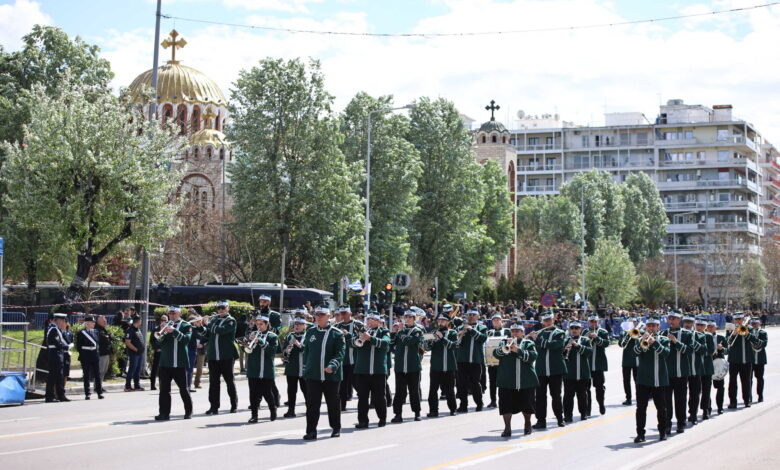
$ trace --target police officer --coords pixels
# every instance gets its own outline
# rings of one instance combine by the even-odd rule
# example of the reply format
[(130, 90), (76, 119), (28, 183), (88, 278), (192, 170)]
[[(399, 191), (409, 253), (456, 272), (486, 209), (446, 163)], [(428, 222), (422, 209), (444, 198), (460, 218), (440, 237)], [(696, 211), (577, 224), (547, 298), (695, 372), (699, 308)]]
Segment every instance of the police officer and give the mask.
[(274, 421), (277, 416), (277, 409), (272, 387), (274, 380), (274, 360), (277, 347), (277, 335), (270, 330), (269, 318), (259, 314), (256, 319), (255, 329), (249, 333), (249, 344), (255, 344), (254, 348), (247, 358), (247, 375), (250, 397), (250, 403), (251, 417), (248, 423), (258, 423), (258, 411), (261, 397), (265, 399), (270, 411), (270, 421)]
[(646, 410), (651, 397), (656, 408), (659, 433), (659, 440), (666, 440), (668, 432), (667, 424), (668, 420), (666, 415), (668, 408), (665, 403), (669, 379), (668, 374), (666, 357), (670, 354), (669, 338), (657, 334), (660, 327), (660, 321), (655, 318), (648, 318), (646, 325), (646, 331), (641, 340), (635, 341), (633, 348), (639, 360), (637, 379), (637, 400), (636, 423), (637, 435), (633, 442), (638, 443), (645, 442)]
[(458, 367), (458, 382), (459, 413), (468, 413), (468, 395), (472, 395), (476, 405), (476, 411), (482, 411), (483, 407), (482, 391), (480, 381), (481, 374), (484, 363), (484, 350), (483, 345), (487, 339), (486, 326), (478, 323), (479, 313), (475, 308), (467, 311), (467, 322), (460, 326), (457, 333), (458, 341), (457, 353)]
[(192, 414), (192, 400), (186, 382), (186, 368), (189, 367), (188, 348), (192, 328), (190, 324), (180, 319), (181, 311), (180, 307), (169, 307), (168, 315), (172, 324), (168, 325), (160, 331), (161, 336), (159, 342), (161, 350), (159, 374), (159, 414), (155, 417), (155, 421), (166, 421), (170, 420), (171, 398), (171, 381), (176, 382), (185, 410), (184, 419), (190, 419)]
[[(345, 412), (347, 401), (351, 400), (355, 385), (354, 380), (355, 351), (351, 341), (346, 341), (346, 350), (343, 368), (343, 379), (340, 386), (340, 396), (341, 410)], [(340, 308), (341, 318), (341, 322), (336, 325), (344, 334), (346, 338), (352, 338), (356, 333), (356, 328), (363, 328), (362, 322), (352, 319), (352, 313), (349, 305), (345, 305)]]
[[(511, 419), (513, 414), (522, 412), (524, 419), (524, 434), (528, 436), (532, 431), (531, 419), (534, 413), (535, 392), (539, 383), (535, 368), (537, 353), (534, 341), (525, 338), (523, 326), (519, 324), (512, 324), (511, 329), (511, 339), (502, 340), (499, 346), (493, 352), (494, 357), (499, 359), (497, 374), (498, 387), (499, 413), (502, 415), (505, 427), (501, 437), (511, 437)], [(505, 352), (507, 346), (509, 351)]]
[(142, 358), (144, 340), (141, 329), (141, 317), (135, 314), (131, 319), (131, 324), (125, 331), (125, 342), (128, 359), (128, 366), (125, 383), (124, 392), (139, 391), (144, 391), (140, 384), (140, 374), (142, 366)]
[(421, 420), (420, 413), (421, 409), (420, 400), (420, 376), (422, 368), (420, 351), (424, 329), (415, 323), (416, 315), (414, 311), (408, 310), (403, 315), (404, 325), (399, 331), (391, 333), (391, 343), (394, 353), (395, 361), (395, 396), (393, 404), (394, 417), (390, 422), (397, 423), (403, 422), (402, 411), (408, 392), (415, 422)]
[(669, 327), (660, 334), (670, 339), (670, 353), (667, 357), (667, 371), (669, 375), (669, 385), (666, 389), (665, 399), (667, 408), (667, 426), (666, 435), (671, 433), (673, 415), (677, 417), (677, 433), (683, 433), (687, 422), (686, 410), (687, 402), (686, 398), (688, 379), (690, 373), (691, 361), (690, 356), (692, 352), (691, 346), (693, 341), (691, 332), (681, 327), (681, 314), (673, 311), (668, 314)]
[(767, 331), (761, 328), (761, 319), (757, 317), (750, 320), (752, 330), (751, 334), (756, 338), (751, 343), (752, 350), (750, 355), (752, 368), (756, 381), (757, 400), (759, 403), (763, 402), (764, 378), (764, 370), (767, 363), (767, 354), (765, 349), (768, 341), (768, 336)]
[(344, 334), (339, 330), (329, 325), (330, 312), (328, 308), (320, 306), (315, 311), (316, 325), (306, 331), (303, 350), (304, 358), (304, 377), (306, 381), (306, 417), (307, 427), (303, 440), (313, 440), (317, 438), (317, 425), (319, 420), (321, 403), (324, 394), (328, 412), (329, 423), (332, 429), (331, 437), (340, 437), (341, 422), (339, 394), (339, 383), (342, 378), (342, 366), (345, 350)]
[[(707, 327), (709, 333), (713, 336), (715, 343), (715, 349), (713, 353), (713, 366), (715, 358), (725, 359), (728, 352), (728, 347), (727, 340), (725, 336), (717, 333), (717, 323), (713, 321), (709, 321)], [(725, 380), (723, 379), (717, 380), (713, 377), (712, 384), (716, 391), (716, 403), (718, 414), (722, 414), (723, 410), (725, 390)], [(711, 413), (712, 409), (710, 405), (708, 412)]]
[(356, 354), (356, 362), (354, 371), (358, 395), (358, 417), (357, 429), (363, 429), (369, 426), (368, 419), (369, 401), (370, 397), (379, 421), (378, 426), (383, 427), (386, 423), (386, 415), (387, 403), (384, 399), (386, 377), (388, 372), (387, 357), (390, 346), (390, 336), (388, 330), (382, 326), (381, 317), (374, 312), (366, 316), (368, 329), (352, 339)]
[(234, 414), (237, 410), (238, 399), (235, 386), (233, 369), (235, 360), (239, 357), (235, 343), (235, 335), (237, 324), (236, 320), (229, 313), (229, 306), (227, 301), (219, 301), (216, 307), (218, 316), (210, 318), (202, 333), (208, 342), (208, 350), (207, 355), (209, 374), (209, 398), (210, 408), (206, 411), (205, 415), (217, 415), (220, 405), (220, 379), (224, 379), (231, 402), (230, 412)]
[[(606, 411), (605, 404), (605, 373), (608, 369), (608, 362), (605, 350), (610, 344), (609, 334), (606, 329), (600, 328), (599, 324), (600, 320), (597, 315), (593, 315), (588, 318), (588, 328), (581, 334), (588, 339), (592, 348), (591, 355), (589, 359), (591, 370), (591, 382), (595, 392), (596, 400), (599, 406), (599, 414), (604, 415)], [(590, 387), (589, 385), (587, 393), (588, 400), (587, 415), (590, 416), (592, 409), (592, 400)]]
[(66, 402), (71, 401), (65, 395), (63, 371), (64, 356), (69, 347), (62, 333), (65, 329), (67, 321), (67, 315), (63, 313), (55, 313), (53, 316), (53, 322), (49, 327), (46, 334), (46, 340), (48, 371), (46, 385), (45, 402)]
[(84, 327), (79, 333), (76, 338), (76, 348), (79, 354), (79, 360), (81, 364), (83, 373), (83, 382), (85, 395), (85, 399), (89, 400), (91, 396), (90, 384), (94, 380), (94, 387), (99, 399), (103, 399), (102, 384), (99, 368), (99, 345), (100, 339), (98, 331), (95, 328), (95, 318), (92, 316), (86, 316), (84, 323)]
[(567, 372), (563, 379), (564, 387), (563, 405), (565, 422), (571, 423), (573, 419), (574, 399), (576, 395), (581, 420), (586, 420), (588, 416), (588, 401), (587, 392), (589, 387), (591, 367), (590, 362), (592, 348), (589, 338), (581, 335), (582, 325), (576, 321), (571, 321), (569, 325), (569, 338), (563, 350), (563, 356), (567, 363)]
[(547, 389), (549, 388), (552, 401), (552, 407), (559, 427), (565, 426), (562, 405), (561, 392), (563, 377), (567, 373), (567, 368), (562, 352), (566, 343), (564, 331), (554, 326), (554, 315), (551, 311), (541, 316), (543, 326), (540, 330), (532, 331), (529, 335), (530, 339), (534, 340), (538, 354), (536, 369), (540, 385), (536, 389), (535, 406), (535, 413), (537, 421), (532, 428), (537, 429), (546, 429), (547, 403)]
[(683, 317), (683, 327), (687, 330), (691, 332), (691, 337), (690, 370), (690, 374), (688, 378), (688, 422), (694, 425), (698, 424), (697, 417), (698, 409), (701, 397), (701, 389), (702, 387), (701, 374), (703, 370), (703, 356), (706, 352), (706, 347), (703, 334), (695, 330), (695, 323), (696, 319), (693, 316), (687, 315)]
[(442, 313), (437, 320), (437, 328), (434, 333), (435, 337), (431, 342), (426, 342), (426, 349), (431, 350), (430, 365), (430, 381), (428, 398), (429, 412), (426, 417), (438, 417), (439, 389), (443, 389), (451, 416), (455, 415), (457, 406), (454, 389), (457, 366), (456, 350), (457, 344), (457, 333), (450, 326), (450, 318)]
[(286, 377), (287, 384), (288, 410), (283, 417), (291, 418), (295, 417), (295, 409), (297, 392), (299, 385), (304, 399), (306, 396), (306, 384), (303, 378), (303, 346), (307, 323), (304, 317), (296, 317), (293, 321), (293, 331), (286, 336), (283, 348), (283, 356), (285, 364), (285, 368), (284, 373)]
[(759, 342), (758, 338), (749, 330), (748, 334), (743, 336), (738, 334), (739, 327), (743, 325), (745, 321), (744, 315), (740, 312), (736, 312), (733, 317), (735, 328), (727, 338), (728, 342), (729, 383), (728, 388), (729, 402), (728, 409), (737, 409), (737, 380), (742, 390), (742, 396), (745, 407), (750, 407), (751, 403), (751, 359), (752, 345)]
[[(487, 331), (488, 337), (507, 337), (511, 336), (510, 329), (503, 326), (503, 319), (501, 315), (497, 314), (494, 314), (491, 319), (492, 328)], [(490, 403), (486, 406), (489, 408), (495, 408), (497, 405), (496, 401), (497, 387), (497, 374), (498, 366), (487, 366), (487, 371), (489, 380), (490, 392)]]
[[(636, 380), (639, 360), (634, 350), (637, 341), (629, 335), (627, 331), (623, 331), (619, 337), (618, 344), (623, 350), (621, 363), (623, 383), (626, 400), (622, 404), (629, 407), (632, 403), (632, 389), (631, 385), (632, 377), (636, 384)], [(628, 321), (632, 322), (635, 327), (639, 327), (636, 317), (632, 316)]]

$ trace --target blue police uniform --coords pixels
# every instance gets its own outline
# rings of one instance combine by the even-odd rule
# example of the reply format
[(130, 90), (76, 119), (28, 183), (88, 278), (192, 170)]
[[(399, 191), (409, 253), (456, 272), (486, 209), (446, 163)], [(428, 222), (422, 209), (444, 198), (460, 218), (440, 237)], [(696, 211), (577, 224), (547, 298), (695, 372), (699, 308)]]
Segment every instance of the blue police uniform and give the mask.
[[(91, 393), (90, 386), (93, 379), (99, 399), (103, 399), (102, 388), (102, 382), (99, 370), (99, 350), (98, 346), (100, 340), (98, 331), (93, 328), (85, 328), (80, 331), (76, 337), (76, 348), (79, 354), (79, 360), (81, 364), (83, 372), (83, 382), (85, 395), (86, 399), (90, 399)], [(85, 321), (95, 321), (90, 316)]]

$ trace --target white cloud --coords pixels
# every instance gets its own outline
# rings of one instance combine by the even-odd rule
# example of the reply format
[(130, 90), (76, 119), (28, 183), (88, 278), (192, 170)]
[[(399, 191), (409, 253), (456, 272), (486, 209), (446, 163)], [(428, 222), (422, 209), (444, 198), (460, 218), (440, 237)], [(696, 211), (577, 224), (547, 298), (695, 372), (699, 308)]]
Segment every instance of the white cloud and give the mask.
[(229, 7), (238, 7), (250, 10), (263, 10), (278, 11), (294, 13), (309, 13), (308, 4), (320, 3), (324, 0), (223, 0), (224, 4)]
[(0, 5), (0, 44), (7, 50), (14, 50), (19, 49), (22, 45), (22, 36), (27, 35), (35, 24), (40, 24), (47, 25), (51, 23), (51, 18), (44, 14), (41, 10), (40, 5), (36, 2), (28, 0), (16, 0), (13, 5)]
[[(602, 122), (603, 111), (644, 111), (651, 120), (657, 112), (659, 99), (682, 98), (689, 103), (734, 105), (736, 115), (751, 120), (768, 139), (780, 142), (780, 117), (772, 104), (780, 103), (780, 48), (774, 47), (780, 27), (780, 7), (718, 17), (717, 21), (739, 26), (746, 34), (731, 34), (731, 30), (712, 23), (693, 24), (685, 21), (557, 32), (491, 36), (441, 38), (385, 38), (291, 34), (182, 23), (176, 27), (189, 43), (178, 55), (184, 63), (208, 74), (222, 86), (226, 95), (239, 70), (252, 66), (265, 57), (314, 57), (322, 60), (329, 90), (336, 96), (339, 109), (357, 92), (363, 90), (373, 94), (393, 94), (400, 105), (423, 95), (449, 98), (465, 113), (481, 121), (487, 118), (484, 106), (492, 98), (502, 106), (498, 117), (507, 122), (519, 108), (533, 114), (558, 112), (564, 119), (582, 124)], [(413, 30), (420, 32), (452, 32), (523, 29), (624, 21), (610, 4), (594, 0), (525, 0), (508, 3), (485, 1), (441, 0), (450, 10), (439, 16), (421, 19)], [(117, 76), (117, 84), (127, 85), (139, 73), (151, 67), (152, 30), (117, 32), (105, 48)], [(348, 31), (375, 31), (364, 14), (342, 13), (323, 18), (299, 17), (284, 19), (256, 15), (245, 19), (253, 24), (305, 29)], [(746, 5), (744, 0), (729, 0), (729, 5)]]

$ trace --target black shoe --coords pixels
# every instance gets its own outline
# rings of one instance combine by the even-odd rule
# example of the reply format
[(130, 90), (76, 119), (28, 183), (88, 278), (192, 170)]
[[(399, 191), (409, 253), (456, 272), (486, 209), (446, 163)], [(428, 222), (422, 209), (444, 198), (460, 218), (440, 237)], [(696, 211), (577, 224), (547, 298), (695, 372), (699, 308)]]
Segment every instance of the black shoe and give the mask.
[(691, 417), (690, 419), (689, 417), (689, 422), (693, 425), (697, 425), (698, 423), (698, 421), (696, 417)]
[(159, 416), (155, 416), (154, 419), (156, 421), (166, 421), (170, 420), (170, 417), (167, 415), (157, 415)]
[(730, 409), (736, 409), (737, 407), (737, 405), (735, 404), (729, 404), (727, 408)]
[(332, 431), (331, 436), (332, 438), (336, 438), (340, 437), (340, 429), (337, 429)]
[(104, 396), (102, 394), (98, 394), (98, 399), (104, 399)]
[(150, 390), (155, 391), (153, 390), (157, 390), (156, 386), (152, 386), (151, 385)]
[(559, 428), (560, 427), (565, 427), (565, 424), (563, 419), (561, 418), (559, 418), (557, 422)]
[(604, 415), (606, 413), (606, 409), (604, 404), (599, 404), (599, 411), (601, 415)]
[(270, 421), (275, 421), (277, 417), (277, 412), (276, 408), (272, 408), (271, 410), (270, 408)]
[(254, 415), (248, 420), (248, 424), (249, 423), (253, 424), (258, 422), (258, 417), (255, 415)]
[(313, 433), (308, 433), (303, 436), (303, 439), (306, 440), (315, 440), (317, 439), (317, 435), (316, 432), (311, 432)]
[(587, 420), (589, 416), (587, 415), (581, 415), (581, 421), (583, 421)]
[(625, 406), (629, 406), (632, 405), (632, 400), (630, 399), (626, 399), (622, 404)]
[(368, 423), (359, 423), (355, 425), (356, 430), (357, 429), (366, 429), (370, 426), (369, 425)]
[(290, 407), (288, 406), (290, 405), (289, 401), (285, 401), (287, 402), (284, 402), (284, 406)]
[(756, 402), (761, 403), (764, 401), (763, 396), (759, 396), (758, 399), (759, 400)]
[(457, 408), (457, 410), (456, 411), (461, 414), (469, 413), (468, 412), (468, 408)]
[(205, 413), (207, 415), (217, 415), (218, 413), (218, 409), (209, 408)]
[(751, 403), (747, 402), (749, 403), (745, 403), (744, 406), (745, 408), (749, 408), (751, 407)]
[(59, 400), (51, 398), (48, 398), (44, 400), (46, 401), (44, 402), (48, 403), (52, 403), (59, 402)]
[(646, 441), (645, 436), (643, 435), (639, 435), (634, 439), (634, 443), (642, 443)]
[(703, 413), (702, 417), (702, 421), (710, 419), (709, 418), (709, 417), (708, 413), (704, 412), (706, 413)]
[(90, 400), (90, 396), (88, 395), (86, 395), (85, 398), (85, 400)]
[(532, 432), (532, 427), (529, 422), (529, 424), (524, 427), (524, 435), (530, 435)]
[(403, 421), (403, 419), (401, 415), (395, 415), (393, 419), (392, 418), (391, 423), (402, 423)]
[(378, 427), (384, 427), (386, 425), (386, 421), (384, 420), (380, 420), (378, 423)]
[(477, 412), (481, 412), (483, 409), (483, 405), (479, 404), (481, 405), (477, 405), (475, 411)]
[(449, 412), (450, 416), (454, 416), (456, 415), (456, 411), (452, 410)]
[(685, 426), (678, 426), (676, 429), (677, 434), (684, 433), (685, 429)]
[(415, 413), (414, 421), (421, 421), (420, 413), (418, 412), (419, 413)]
[(659, 436), (659, 441), (666, 441), (667, 439), (667, 434), (663, 432), (661, 432)]
[(542, 430), (546, 429), (546, 424), (545, 422), (537, 421), (532, 427), (533, 429)]
[(232, 405), (230, 409), (230, 413), (236, 413), (237, 411), (237, 405), (235, 404), (233, 405)]
[(497, 406), (496, 402), (495, 401), (491, 401), (487, 406), (487, 408), (496, 408)]
[(430, 412), (425, 415), (429, 418), (435, 418), (439, 416), (439, 413), (437, 412)]
[(446, 400), (446, 396), (445, 395), (441, 395), (439, 398), (440, 401), (442, 401)]
[(185, 413), (183, 417), (185, 420), (191, 419), (192, 415), (192, 411)]
[(292, 410), (290, 410), (283, 415), (286, 418), (294, 418), (296, 415), (294, 411)]
[(341, 408), (341, 412), (345, 412), (346, 410), (346, 405), (342, 405)]
[(563, 420), (564, 423), (571, 423), (573, 422), (573, 418), (571, 417), (565, 417)]
[(197, 390), (193, 388), (188, 390), (190, 391), (188, 392), (192, 393), (196, 393), (197, 391)]
[(64, 397), (59, 399), (60, 402), (70, 402), (71, 400), (66, 397)]
[(108, 393), (108, 389), (107, 391), (104, 387), (101, 391), (103, 393)]
[(502, 432), (501, 437), (505, 437), (506, 438), (511, 437), (512, 434), (511, 429), (507, 429)]

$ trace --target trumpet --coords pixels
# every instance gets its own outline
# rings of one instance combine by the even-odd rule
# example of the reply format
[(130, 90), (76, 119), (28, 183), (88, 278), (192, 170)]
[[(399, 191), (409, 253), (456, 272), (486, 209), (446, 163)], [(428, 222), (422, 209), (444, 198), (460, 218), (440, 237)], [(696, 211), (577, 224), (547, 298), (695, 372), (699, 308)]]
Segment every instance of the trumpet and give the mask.
[(506, 341), (504, 345), (501, 348), (501, 352), (506, 355), (508, 355), (511, 351), (512, 346), (516, 345), (517, 343), (517, 338), (512, 337), (509, 341)]
[(252, 353), (254, 349), (258, 346), (260, 342), (265, 343), (268, 332), (262, 333), (258, 331), (250, 333), (249, 339), (243, 346), (245, 353), (250, 354)]
[(654, 334), (644, 333), (641, 338), (642, 338), (640, 342), (640, 346), (644, 351), (648, 350), (650, 346), (649, 338), (652, 337), (656, 340), (658, 333)]
[[(289, 356), (293, 347), (301, 347), (301, 342), (300, 344), (299, 336), (295, 333), (291, 333), (291, 337), (292, 339), (288, 345), (284, 352), (284, 356)], [(301, 341), (302, 339), (302, 335), (300, 335)]]
[(367, 333), (371, 336), (371, 330), (366, 330), (361, 324), (360, 327), (356, 326), (353, 333), (355, 335), (355, 339), (353, 341), (354, 345), (359, 348), (363, 346), (366, 343), (359, 336), (363, 333)]
[(165, 330), (170, 326), (171, 326), (175, 325), (173, 321), (168, 321), (160, 327), (160, 329), (154, 333), (155, 340), (159, 340), (167, 334), (168, 334)]

